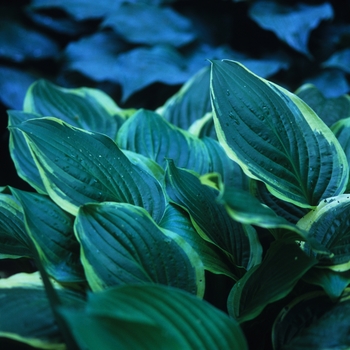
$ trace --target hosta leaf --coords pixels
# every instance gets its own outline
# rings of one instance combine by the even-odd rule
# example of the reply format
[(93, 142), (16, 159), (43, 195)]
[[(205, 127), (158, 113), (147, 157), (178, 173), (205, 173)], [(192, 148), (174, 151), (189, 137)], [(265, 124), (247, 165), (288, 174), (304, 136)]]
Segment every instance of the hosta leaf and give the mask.
[(336, 300), (341, 296), (343, 292), (350, 283), (350, 272), (349, 270), (342, 272), (334, 271), (329, 269), (321, 268), (316, 267), (311, 269), (303, 276), (303, 280), (309, 283), (322, 287), (327, 294), (332, 300)]
[(236, 164), (229, 159), (218, 142), (212, 139), (208, 138), (199, 139), (188, 132), (173, 125), (157, 114), (151, 111), (141, 109), (126, 121), (120, 129), (117, 135), (116, 141), (120, 148), (127, 149), (141, 154), (154, 160), (163, 167), (165, 167), (167, 158), (171, 158), (177, 166), (190, 169), (202, 174), (215, 171), (221, 174), (225, 182), (231, 183), (236, 180), (233, 175)]
[[(349, 313), (350, 307), (350, 300), (346, 300), (337, 303), (331, 307), (320, 317), (316, 320), (312, 319), (312, 323), (301, 332), (282, 348), (287, 350), (312, 349), (348, 349), (350, 344), (348, 331), (350, 327)], [(320, 306), (320, 300), (316, 300), (316, 304), (311, 310), (309, 309), (305, 310), (305, 306), (301, 305), (301, 312), (304, 310), (310, 312), (305, 312), (308, 319), (313, 313), (313, 308), (316, 313)], [(295, 322), (300, 322), (300, 311), (296, 310), (297, 315), (294, 316), (299, 320), (295, 320)], [(291, 310), (292, 313), (295, 310)], [(324, 309), (321, 304), (322, 309)]]
[[(292, 339), (300, 334), (307, 328), (311, 326), (324, 314), (331, 309), (334, 304), (327, 296), (326, 294), (321, 291), (314, 292), (311, 292), (300, 296), (293, 300), (285, 306), (277, 317), (274, 323), (272, 333), (272, 341), (274, 349), (293, 349), (288, 346)], [(320, 347), (315, 347), (310, 344), (305, 347), (296, 347), (295, 349), (312, 349), (316, 348), (321, 349), (325, 349), (324, 344)], [(322, 336), (320, 332), (318, 336)]]
[(15, 196), (19, 199), (24, 211), (25, 222), (27, 231), (33, 241), (46, 272), (60, 282), (80, 282), (85, 280), (81, 264), (80, 265), (79, 246), (75, 238), (73, 230), (73, 222), (74, 218), (59, 207), (46, 196), (38, 194), (11, 189)]
[(266, 205), (272, 209), (277, 215), (285, 218), (289, 222), (295, 224), (305, 215), (310, 211), (306, 208), (303, 208), (296, 206), (292, 203), (286, 202), (272, 195), (267, 189), (264, 183), (256, 180), (250, 180), (250, 190), (257, 199), (262, 203)]
[(23, 132), (31, 150), (49, 196), (63, 209), (76, 216), (79, 206), (89, 202), (97, 202), (108, 201), (125, 202), (141, 206), (148, 210), (156, 221), (160, 220), (165, 208), (165, 198), (161, 187), (156, 179), (130, 162), (124, 154), (110, 138), (101, 134), (88, 132), (71, 126), (55, 118), (31, 119), (16, 127)]
[(322, 70), (314, 76), (305, 80), (305, 83), (315, 85), (322, 93), (326, 98), (336, 98), (348, 93), (350, 89), (350, 85), (344, 72), (340, 70), (335, 68), (333, 69), (329, 68), (329, 69)]
[(311, 31), (317, 27), (322, 20), (331, 19), (333, 18), (333, 10), (330, 4), (326, 3), (318, 5), (309, 5), (298, 3), (293, 7), (282, 4), (272, 1), (258, 1), (253, 3), (249, 10), (249, 14), (250, 18), (260, 25), (264, 29), (271, 30), (276, 34), (278, 38), (285, 42), (291, 47), (300, 52), (308, 56), (311, 56), (308, 49), (308, 40)]
[(122, 52), (126, 50), (126, 44), (116, 33), (108, 31), (108, 32), (102, 31), (104, 32), (97, 32), (89, 36), (84, 36), (79, 40), (70, 42), (64, 50), (63, 59), (66, 69), (72, 71), (76, 71), (81, 73), (97, 82), (108, 81), (118, 82), (118, 74), (116, 65), (117, 56)]
[[(36, 348), (64, 350), (66, 348), (63, 342), (61, 333), (57, 325), (44, 289), (39, 273), (27, 274), (21, 273), (6, 279), (0, 279), (0, 295), (3, 302), (0, 305), (0, 337), (9, 338), (29, 345)], [(84, 301), (81, 296), (67, 289), (57, 289), (57, 293), (66, 306), (75, 309), (82, 308)]]
[[(173, 162), (169, 160), (168, 165), (166, 181), (166, 186), (167, 192), (171, 200), (185, 209), (190, 215), (193, 224), (199, 234), (205, 239), (214, 244), (229, 254), (230, 258), (237, 266), (242, 267), (249, 268), (255, 265), (261, 257), (261, 252), (255, 230), (251, 230), (249, 226), (244, 226), (230, 218), (223, 205), (217, 202), (219, 191), (201, 184), (199, 178), (187, 171), (182, 169), (176, 168)], [(250, 240), (254, 241), (257, 246), (256, 250), (252, 248)]]
[(108, 14), (113, 8), (118, 8), (123, 1), (121, 0), (105, 0), (101, 2), (97, 3), (93, 0), (59, 0), (61, 1), (53, 0), (33, 0), (30, 5), (30, 8), (36, 9), (55, 8), (59, 8), (65, 11), (71, 15), (78, 20), (84, 20), (92, 18), (97, 18), (102, 17)]
[(20, 124), (25, 121), (31, 119), (41, 117), (40, 115), (35, 114), (31, 113), (27, 113), (19, 111), (10, 110), (7, 112), (9, 117), (9, 121), (8, 125), (11, 129), (9, 145), (11, 157), (15, 165), (16, 169), (18, 175), (40, 193), (46, 193), (46, 190), (35, 162), (28, 145), (22, 133), (18, 130), (12, 127)]
[(215, 349), (248, 349), (244, 335), (237, 323), (226, 315), (206, 302), (201, 300), (190, 294), (177, 289), (159, 285), (145, 285), (133, 286), (128, 285), (116, 288), (111, 288), (102, 292), (90, 294), (86, 308), (83, 312), (73, 312), (66, 308), (62, 310), (62, 314), (70, 325), (79, 345), (84, 348), (112, 350), (117, 348), (122, 349), (148, 350), (155, 349), (204, 349), (208, 350)]
[(163, 229), (157, 225), (144, 209), (129, 204), (107, 202), (99, 204), (88, 204), (80, 208), (75, 224), (75, 231), (81, 245), (82, 259), (87, 279), (92, 290), (97, 291), (112, 286), (124, 284), (130, 284), (151, 282), (174, 286), (202, 296), (204, 291), (204, 271), (202, 263), (197, 254), (186, 241), (174, 232)]
[(22, 62), (26, 60), (40, 60), (57, 57), (59, 53), (59, 45), (42, 31), (37, 31), (23, 25), (19, 22), (12, 20), (4, 20), (2, 17), (2, 24), (0, 30), (0, 45), (1, 49), (0, 54), (1, 59), (5, 59), (17, 62)]
[(110, 74), (115, 76), (117, 80), (122, 86), (122, 100), (125, 101), (133, 94), (154, 83), (158, 82), (170, 85), (182, 84), (190, 78), (191, 74), (184, 70), (183, 63), (183, 58), (173, 47), (165, 45), (157, 45), (153, 47), (138, 47), (127, 52), (119, 55), (115, 63), (114, 70)]
[(350, 73), (350, 68), (349, 64), (350, 60), (350, 49), (346, 48), (335, 53), (325, 62), (321, 65), (324, 67), (338, 68), (342, 70), (347, 73)]
[(24, 224), (23, 210), (21, 206), (10, 194), (0, 193), (0, 258), (5, 258), (9, 257), (13, 258), (22, 257), (33, 257), (30, 248), (30, 239), (27, 234)]
[(210, 67), (206, 67), (202, 69), (183, 85), (181, 89), (175, 95), (168, 99), (164, 105), (156, 111), (171, 123), (181, 128), (186, 130), (197, 120), (203, 117), (207, 113), (211, 111), (210, 94), (209, 84), (210, 78)]
[(8, 108), (21, 109), (23, 105), (23, 101), (27, 90), (32, 83), (37, 79), (33, 74), (22, 68), (24, 67), (18, 68), (9, 67), (4, 65), (0, 65), (0, 101)]
[(166, 208), (164, 215), (159, 225), (163, 228), (173, 231), (179, 235), (189, 243), (199, 256), (206, 270), (216, 274), (223, 274), (232, 278), (236, 278), (232, 271), (230, 269), (230, 264), (226, 256), (218, 248), (201, 238), (193, 226), (187, 212), (180, 207), (172, 204), (169, 204)]
[(60, 87), (53, 84), (46, 80), (42, 79), (31, 85), (27, 92), (24, 103), (24, 112), (35, 113), (45, 116), (50, 116), (58, 118), (74, 126), (82, 128), (88, 131), (100, 132), (114, 138), (116, 134), (118, 127), (123, 121), (123, 112), (114, 102), (110, 97), (100, 90), (88, 88), (69, 89)]
[(270, 247), (265, 257), (260, 265), (256, 266), (250, 270), (233, 286), (228, 299), (228, 312), (240, 322), (248, 321), (258, 316), (267, 305), (282, 298), (287, 295), (302, 276), (313, 266), (317, 263), (316, 259), (307, 256), (295, 242), (285, 242), (281, 240), (273, 243)]
[(295, 93), (308, 104), (326, 124), (330, 127), (336, 122), (342, 119), (350, 117), (350, 98), (347, 94), (336, 98), (326, 98), (316, 87), (311, 84), (306, 84), (299, 88)]
[[(326, 247), (333, 255), (326, 257), (317, 256), (320, 265), (324, 266), (328, 266), (336, 271), (345, 271), (350, 269), (350, 219), (350, 194), (344, 194), (335, 197), (327, 198), (318, 205), (316, 209), (310, 212), (301, 219), (296, 225), (302, 229), (308, 231), (308, 235)], [(309, 250), (309, 246), (305, 243), (304, 250), (311, 255), (316, 255)]]
[(331, 131), (307, 105), (295, 95), (253, 74), (237, 62), (226, 60), (212, 62), (211, 91), (214, 119), (219, 140), (230, 157), (240, 164), (245, 173), (252, 178), (265, 182), (270, 192), (277, 197), (286, 201), (302, 207), (311, 207), (316, 205), (323, 199), (343, 192), (348, 181), (349, 171), (347, 159), (341, 146)]
[[(195, 34), (191, 27), (191, 23), (187, 18), (182, 16), (169, 7), (164, 6), (160, 7), (150, 5), (140, 2), (129, 3), (125, 2), (114, 11), (110, 11), (102, 23), (102, 27), (110, 27), (120, 35), (125, 41), (136, 44), (153, 45), (162, 44), (176, 46), (182, 46), (189, 43), (195, 39)], [(157, 29), (162, 27), (162, 31)], [(155, 22), (157, 25), (155, 28)]]

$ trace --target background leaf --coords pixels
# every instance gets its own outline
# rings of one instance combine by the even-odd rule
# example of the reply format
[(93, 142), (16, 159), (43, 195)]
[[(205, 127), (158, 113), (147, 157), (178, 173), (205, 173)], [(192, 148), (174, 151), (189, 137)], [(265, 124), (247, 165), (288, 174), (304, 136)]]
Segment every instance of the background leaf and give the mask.
[(330, 4), (326, 3), (318, 5), (309, 5), (298, 3), (293, 7), (279, 4), (278, 2), (268, 1), (258, 1), (253, 3), (249, 10), (249, 14), (250, 18), (260, 25), (262, 28), (273, 31), (279, 39), (285, 42), (291, 47), (300, 52), (310, 57), (310, 54), (308, 48), (308, 40), (311, 31), (317, 27), (322, 20), (331, 19), (333, 18), (333, 10)]
[(202, 263), (197, 254), (185, 240), (171, 231), (165, 230), (158, 226), (144, 209), (128, 204), (106, 202), (99, 204), (88, 204), (80, 208), (75, 224), (75, 231), (81, 245), (82, 261), (89, 284), (94, 292), (109, 287), (124, 284), (131, 284), (151, 282), (174, 286), (195, 294), (202, 296), (204, 292), (204, 271)]
[[(130, 286), (126, 285), (90, 295), (87, 306), (84, 312), (72, 312), (67, 309), (62, 309), (62, 314), (71, 325), (76, 338), (81, 347), (112, 349), (153, 349), (157, 348), (178, 349), (192, 349), (235, 348), (244, 350), (248, 349), (243, 333), (235, 321), (209, 304), (189, 294), (177, 289), (159, 285), (148, 285)], [(135, 335), (135, 327), (137, 327), (137, 332)]]
[(218, 138), (228, 155), (238, 163), (249, 177), (265, 182), (270, 192), (277, 197), (302, 207), (316, 206), (320, 200), (343, 192), (348, 181), (349, 170), (345, 154), (339, 143), (329, 129), (305, 103), (294, 95), (279, 87), (253, 74), (237, 62), (226, 60), (212, 62), (211, 91), (214, 119)]
[(323, 63), (323, 67), (339, 68), (340, 69), (347, 73), (350, 73), (349, 60), (350, 62), (350, 49), (347, 48), (336, 52), (326, 61)]

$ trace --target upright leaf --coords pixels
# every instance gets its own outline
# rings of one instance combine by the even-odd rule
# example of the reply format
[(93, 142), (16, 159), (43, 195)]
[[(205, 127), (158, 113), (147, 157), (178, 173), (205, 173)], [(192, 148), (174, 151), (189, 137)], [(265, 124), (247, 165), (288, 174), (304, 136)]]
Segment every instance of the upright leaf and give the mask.
[(277, 197), (302, 207), (311, 207), (316, 205), (323, 199), (343, 192), (348, 181), (349, 173), (348, 163), (343, 150), (334, 135), (315, 113), (301, 100), (293, 94), (253, 74), (237, 62), (226, 60), (212, 62), (211, 93), (215, 124), (219, 140), (230, 157), (240, 164), (245, 173), (252, 178), (265, 182), (269, 190)]
[(197, 254), (193, 249), (183, 238), (171, 231), (165, 230), (158, 226), (144, 209), (128, 204), (106, 202), (99, 204), (88, 204), (80, 208), (75, 224), (75, 231), (81, 246), (82, 260), (87, 278), (91, 288), (95, 291), (123, 284), (131, 284), (151, 282), (174, 286), (202, 296), (204, 291), (204, 271), (202, 263)]
[(127, 285), (116, 288), (111, 288), (102, 292), (90, 294), (87, 305), (84, 311), (78, 312), (63, 308), (62, 313), (70, 325), (79, 344), (83, 348), (112, 350), (117, 348), (122, 349), (148, 350), (155, 349), (201, 349), (205, 350), (220, 349), (234, 349), (247, 350), (248, 346), (242, 331), (236, 321), (214, 307), (192, 295), (181, 290), (160, 285)]
[(166, 186), (167, 192), (171, 200), (178, 205), (187, 210), (190, 215), (193, 224), (197, 231), (202, 237), (220, 248), (227, 253), (235, 264), (240, 267), (250, 268), (260, 261), (261, 255), (261, 251), (252, 248), (250, 240), (254, 241), (259, 248), (259, 245), (255, 230), (251, 230), (249, 226), (245, 226), (237, 222), (230, 218), (223, 205), (216, 201), (220, 192), (208, 186), (202, 185), (198, 177), (183, 169), (176, 168), (172, 161), (168, 160), (168, 165), (166, 181)]
[(29, 120), (15, 127), (24, 134), (32, 153), (46, 189), (50, 197), (61, 207), (75, 216), (80, 206), (88, 202), (116, 201), (129, 203), (141, 206), (148, 210), (156, 221), (159, 221), (163, 214), (165, 206), (165, 198), (161, 187), (158, 181), (148, 173), (131, 163), (123, 153), (111, 139), (104, 135), (81, 130), (54, 118), (42, 118)]

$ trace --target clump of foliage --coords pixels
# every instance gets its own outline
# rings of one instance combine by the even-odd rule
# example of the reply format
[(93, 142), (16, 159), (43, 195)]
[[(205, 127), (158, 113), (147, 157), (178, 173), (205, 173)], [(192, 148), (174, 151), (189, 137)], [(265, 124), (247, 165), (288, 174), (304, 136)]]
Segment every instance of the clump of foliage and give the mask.
[[(31, 192), (3, 186), (0, 196), (0, 246), (2, 259), (25, 259), (34, 271), (30, 273), (19, 273), (0, 280), (0, 336), (39, 348), (140, 349), (150, 348), (199, 349), (231, 348), (238, 349), (293, 349), (349, 346), (348, 331), (350, 325), (347, 287), (350, 281), (349, 217), (350, 96), (327, 99), (312, 85), (304, 85), (295, 94), (254, 74), (241, 64), (232, 60), (213, 61), (185, 84), (181, 90), (155, 111), (144, 109), (122, 109), (102, 91), (90, 88), (66, 89), (40, 79), (31, 86), (26, 94), (23, 110), (9, 110), (10, 152), (19, 176), (35, 190)], [(220, 300), (227, 304), (228, 314), (219, 310)]]

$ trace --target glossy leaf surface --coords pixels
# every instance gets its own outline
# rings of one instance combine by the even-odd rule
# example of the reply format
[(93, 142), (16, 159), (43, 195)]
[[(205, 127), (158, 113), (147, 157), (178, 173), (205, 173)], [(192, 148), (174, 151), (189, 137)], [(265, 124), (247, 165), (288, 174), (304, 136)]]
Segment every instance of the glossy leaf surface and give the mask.
[(116, 201), (129, 203), (141, 206), (148, 210), (156, 221), (160, 219), (163, 214), (165, 206), (165, 199), (160, 185), (156, 179), (130, 162), (124, 154), (110, 138), (101, 134), (88, 132), (71, 126), (55, 118), (32, 119), (17, 127), (25, 136), (33, 154), (38, 168), (49, 196), (60, 206), (75, 216), (79, 207), (88, 202)]
[(341, 146), (331, 131), (307, 105), (293, 94), (253, 74), (237, 62), (226, 60), (212, 62), (211, 89), (211, 94), (214, 113), (214, 120), (219, 140), (230, 157), (240, 164), (245, 173), (250, 177), (264, 182), (274, 196), (302, 207), (308, 207), (315, 206), (323, 199), (343, 192), (348, 181), (349, 171), (347, 159)]
[(82, 348), (102, 348), (108, 350), (117, 349), (134, 349), (139, 350), (150, 349), (203, 349), (210, 350), (216, 348), (225, 349), (232, 348), (244, 350), (248, 349), (246, 341), (242, 331), (236, 321), (207, 303), (189, 294), (177, 289), (159, 285), (140, 285), (138, 286), (124, 286), (89, 295), (87, 306), (83, 312), (73, 312), (68, 309), (62, 309), (62, 313), (67, 321), (71, 326), (76, 339)]
[(174, 286), (195, 294), (202, 296), (204, 291), (204, 271), (202, 263), (197, 254), (185, 240), (173, 232), (163, 229), (156, 224), (144, 209), (128, 204), (106, 202), (99, 204), (88, 204), (80, 208), (75, 225), (75, 231), (81, 246), (82, 260), (87, 278), (93, 291), (101, 290), (111, 286), (151, 282)]

